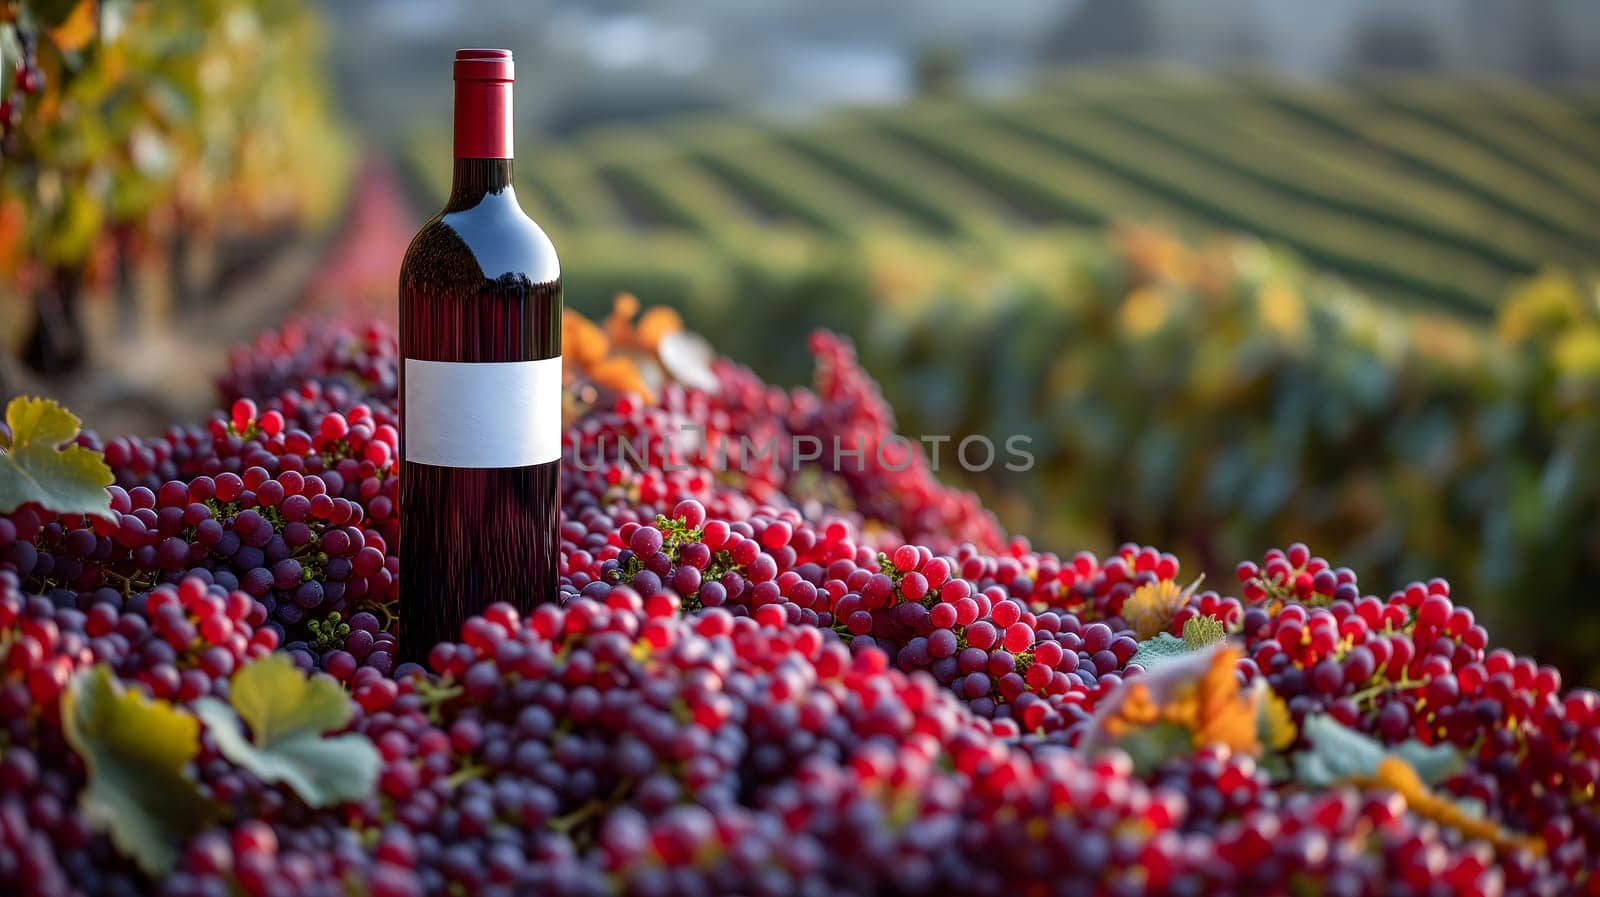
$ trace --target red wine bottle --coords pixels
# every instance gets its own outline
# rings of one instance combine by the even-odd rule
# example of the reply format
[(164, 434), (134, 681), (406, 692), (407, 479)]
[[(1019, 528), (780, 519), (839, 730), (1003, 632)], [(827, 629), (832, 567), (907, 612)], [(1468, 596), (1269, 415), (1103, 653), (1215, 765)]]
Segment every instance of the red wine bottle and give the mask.
[(457, 639), (463, 620), (500, 600), (526, 610), (557, 595), (559, 480), (561, 444), (561, 284), (558, 258), (548, 236), (522, 211), (513, 188), (512, 109), (513, 59), (509, 50), (458, 50), (455, 59), (454, 181), (445, 208), (422, 227), (407, 250), (400, 274), (401, 415), (400, 514), (403, 567), (399, 595), (402, 657), (421, 662), (437, 642)]

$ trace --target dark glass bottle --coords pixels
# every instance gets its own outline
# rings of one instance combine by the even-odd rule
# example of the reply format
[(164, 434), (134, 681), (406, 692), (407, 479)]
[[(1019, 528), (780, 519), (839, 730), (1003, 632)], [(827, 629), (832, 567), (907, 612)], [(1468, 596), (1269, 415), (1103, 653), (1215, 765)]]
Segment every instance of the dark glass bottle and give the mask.
[(421, 663), (436, 642), (458, 639), (461, 622), (498, 600), (526, 609), (556, 596), (561, 432), (561, 287), (558, 257), (548, 237), (521, 209), (512, 186), (511, 87), (514, 73), (509, 50), (460, 50), (455, 57), (455, 159), (452, 191), (443, 210), (424, 225), (408, 248), (400, 273), (401, 420), (400, 509), (402, 565), (399, 598), (401, 657)]

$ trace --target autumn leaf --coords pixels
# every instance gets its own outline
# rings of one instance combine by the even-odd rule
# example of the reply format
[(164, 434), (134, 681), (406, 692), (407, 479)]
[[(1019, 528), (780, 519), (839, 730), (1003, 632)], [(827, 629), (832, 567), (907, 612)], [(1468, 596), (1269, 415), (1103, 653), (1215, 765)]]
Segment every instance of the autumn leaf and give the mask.
[(1264, 746), (1276, 752), (1286, 751), (1298, 737), (1298, 732), (1286, 702), (1276, 692), (1263, 685), (1261, 698), (1258, 706), (1257, 725), (1258, 737)]
[(1237, 751), (1259, 755), (1261, 746), (1257, 736), (1257, 704), (1260, 692), (1242, 690), (1237, 673), (1238, 661), (1245, 655), (1236, 647), (1227, 647), (1214, 653), (1210, 664), (1198, 682), (1195, 691), (1196, 713), (1194, 724), (1196, 746), (1223, 744)]
[(1370, 779), (1361, 779), (1362, 784), (1390, 789), (1400, 794), (1412, 812), (1437, 824), (1490, 843), (1500, 850), (1529, 850), (1535, 853), (1543, 853), (1547, 846), (1540, 837), (1515, 832), (1486, 817), (1480, 806), (1446, 797), (1429, 788), (1415, 768), (1398, 754), (1386, 754), (1379, 762)]
[(179, 843), (214, 822), (221, 808), (203, 796), (187, 769), (199, 753), (199, 724), (193, 716), (167, 702), (152, 699), (135, 690), (125, 690), (105, 664), (78, 674), (62, 697), (61, 717), (67, 742), (83, 759), (89, 778), (80, 798), (85, 818), (98, 830), (107, 831), (116, 847), (153, 875), (160, 875), (172, 867)]
[(1257, 727), (1264, 690), (1241, 688), (1236, 671), (1242, 650), (1222, 643), (1195, 651), (1168, 633), (1148, 642), (1173, 645), (1169, 659), (1149, 669), (1140, 677), (1127, 681), (1103, 701), (1084, 748), (1091, 752), (1101, 745), (1115, 744), (1136, 758), (1141, 769), (1152, 769), (1164, 760), (1210, 745), (1222, 745), (1238, 752), (1259, 756), (1263, 750)]
[(6, 407), (6, 422), (11, 433), (9, 440), (0, 438), (0, 513), (8, 513), (30, 501), (58, 514), (85, 514), (114, 519), (107, 489), (115, 480), (101, 453), (78, 445), (65, 445), (76, 438), (81, 428), (81, 420), (53, 400), (16, 397)]
[(74, 52), (82, 49), (89, 44), (96, 34), (99, 18), (98, 2), (94, 0), (79, 0), (67, 13), (64, 19), (47, 29), (47, 33), (56, 46), (65, 52)]
[(562, 355), (567, 362), (583, 367), (596, 363), (604, 359), (610, 353), (610, 342), (602, 329), (577, 312), (568, 309), (563, 313), (562, 334)]
[(635, 343), (641, 348), (653, 351), (658, 351), (662, 340), (668, 335), (682, 331), (684, 326), (681, 316), (673, 309), (667, 306), (654, 306), (644, 312), (640, 318), (634, 332)]
[(1140, 641), (1149, 640), (1168, 629), (1179, 610), (1183, 608), (1198, 585), (1199, 579), (1185, 589), (1172, 580), (1166, 579), (1140, 586), (1127, 598), (1122, 607), (1121, 614)]

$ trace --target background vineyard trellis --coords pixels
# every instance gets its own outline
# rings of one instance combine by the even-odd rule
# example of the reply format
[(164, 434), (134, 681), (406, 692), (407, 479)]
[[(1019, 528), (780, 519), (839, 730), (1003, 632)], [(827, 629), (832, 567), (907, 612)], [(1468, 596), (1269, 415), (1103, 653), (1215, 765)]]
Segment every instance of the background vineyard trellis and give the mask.
[[(1073, 76), (1017, 98), (998, 100), (929, 100), (884, 110), (855, 110), (796, 127), (722, 118), (593, 129), (572, 140), (540, 145), (520, 166), (521, 195), (535, 217), (570, 241), (610, 233), (667, 237), (694, 236), (724, 254), (754, 251), (750, 231), (844, 240), (889, 230), (930, 237), (1003, 241), (1037, 227), (1095, 227), (1123, 219), (1160, 218), (1189, 235), (1225, 229), (1260, 235), (1385, 300), (1487, 319), (1509, 283), (1551, 265), (1591, 264), (1600, 243), (1600, 105), (1593, 97), (1541, 93), (1497, 82), (1404, 80), (1347, 88), (1310, 86), (1258, 76), (1204, 78), (1156, 71)], [(409, 154), (423, 190), (437, 197), (446, 188), (448, 144), (432, 133), (415, 138)]]

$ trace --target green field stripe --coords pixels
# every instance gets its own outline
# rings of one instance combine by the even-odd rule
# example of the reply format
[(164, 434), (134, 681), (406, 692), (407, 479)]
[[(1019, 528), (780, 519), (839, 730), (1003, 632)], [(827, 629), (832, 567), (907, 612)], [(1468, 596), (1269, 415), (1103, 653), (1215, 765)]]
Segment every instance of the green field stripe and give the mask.
[[(1216, 117), (1226, 117), (1232, 126), (1266, 141), (1273, 150), (1312, 169), (1323, 169), (1344, 180), (1365, 185), (1368, 191), (1399, 207), (1407, 208), (1414, 217), (1429, 219), (1445, 227), (1473, 233), (1504, 248), (1508, 252), (1539, 264), (1554, 258), (1575, 261), (1590, 257), (1585, 245), (1524, 216), (1506, 213), (1504, 204), (1475, 191), (1462, 190), (1413, 167), (1396, 163), (1392, 153), (1344, 135), (1331, 134), (1325, 127), (1262, 102), (1241, 99)], [(1197, 107), (1192, 114), (1203, 115), (1206, 107)]]
[(737, 186), (805, 223), (831, 234), (853, 234), (872, 226), (910, 226), (898, 212), (858, 190), (814, 162), (783, 147), (761, 131), (744, 124), (731, 122), (697, 126), (675, 134), (676, 142), (688, 156)]
[(750, 212), (717, 181), (687, 159), (677, 147), (652, 132), (637, 128), (593, 132), (585, 136), (583, 143), (590, 148), (590, 158), (599, 171), (652, 208), (655, 217), (669, 225), (715, 237), (730, 230), (753, 223)]
[(567, 146), (550, 144), (539, 148), (525, 164), (536, 167), (554, 205), (564, 211), (566, 220), (573, 226), (608, 228), (626, 228), (628, 220), (619, 200), (580, 153)]
[(1600, 127), (1600, 89), (1588, 84), (1571, 88), (1560, 94), (1561, 100), (1572, 107), (1574, 114), (1592, 127)]
[(1001, 228), (1008, 232), (1045, 225), (1061, 219), (1047, 208), (1049, 201), (1029, 196), (1023, 204), (996, 190), (983, 174), (971, 170), (971, 166), (952, 161), (949, 156), (933, 150), (923, 142), (897, 134), (886, 123), (905, 114), (903, 109), (871, 112), (859, 110), (849, 114), (846, 119), (892, 153), (897, 161), (903, 160), (913, 165), (919, 178), (924, 178), (927, 189), (954, 191), (973, 198), (998, 214)]
[(1441, 97), (1434, 93), (1420, 93), (1413, 90), (1389, 89), (1370, 93), (1378, 102), (1463, 137), (1487, 152), (1557, 190), (1565, 190), (1585, 204), (1592, 214), (1600, 211), (1600, 169), (1593, 159), (1574, 155), (1562, 144), (1495, 108), (1498, 104), (1474, 103), (1470, 97), (1455, 93)]
[[(1529, 128), (1562, 145), (1569, 154), (1600, 165), (1600, 126), (1586, 119), (1580, 95), (1569, 93), (1548, 93), (1526, 85), (1501, 79), (1484, 79), (1469, 83), (1471, 95), (1484, 97), (1495, 103), (1501, 114), (1523, 123)], [(1435, 92), (1442, 94), (1450, 91), (1463, 92), (1463, 85), (1459, 82), (1429, 80)]]
[(552, 186), (539, 170), (517, 172), (515, 179), (520, 199), (531, 216), (541, 223), (564, 225), (572, 222), (570, 212), (560, 205)]
[[(1237, 129), (1272, 143), (1282, 163), (1301, 163), (1307, 168), (1307, 182), (1319, 182), (1318, 171), (1332, 183), (1367, 184), (1368, 190), (1351, 192), (1392, 206), (1395, 216), (1428, 222), (1440, 232), (1434, 238), (1467, 251), (1476, 242), (1500, 249), (1480, 254), (1503, 264), (1540, 264), (1555, 259), (1576, 263), (1594, 255), (1587, 231), (1579, 236), (1515, 205), (1508, 211), (1505, 198), (1481, 191), (1476, 183), (1464, 184), (1456, 173), (1444, 180), (1399, 158), (1392, 149), (1376, 146), (1345, 133), (1332, 134), (1326, 125), (1286, 112), (1264, 98), (1283, 84), (1279, 79), (1219, 78), (1191, 72), (1105, 77), (1092, 74), (1054, 79), (1048, 92), (1037, 94), (1029, 102), (1058, 103), (1064, 116), (1083, 106), (1108, 110), (1144, 109), (1152, 105), (1183, 108), (1187, 122), (1203, 121), (1209, 130)], [(1581, 103), (1569, 95), (1538, 95), (1544, 103), (1496, 102), (1503, 108), (1562, 110), (1573, 120)], [(1456, 90), (1470, 95), (1472, 87), (1455, 80)]]
[(1509, 107), (1504, 114), (1518, 120), (1537, 130), (1549, 139), (1559, 142), (1571, 155), (1585, 160), (1592, 165), (1600, 165), (1600, 124), (1586, 119), (1581, 108), (1574, 106), (1538, 105)]
[[(1109, 103), (1086, 109), (1077, 105), (1056, 113), (1052, 107), (1027, 104), (1020, 107), (1048, 114), (1104, 116), (1134, 128), (1147, 137), (1243, 177), (1251, 178), (1291, 197), (1369, 219), (1377, 223), (1487, 260), (1509, 272), (1526, 273), (1536, 269), (1544, 259), (1537, 251), (1512, 251), (1502, 240), (1462, 223), (1470, 218), (1469, 209), (1451, 208), (1442, 216), (1427, 202), (1407, 202), (1399, 198), (1410, 185), (1376, 167), (1335, 162), (1303, 145), (1242, 128), (1223, 108), (1152, 99), (1137, 103)], [(1454, 194), (1453, 207), (1465, 206)]]
[(966, 108), (949, 109), (882, 117), (878, 124), (891, 134), (908, 141), (947, 162), (975, 172), (989, 188), (1014, 204), (1029, 203), (1048, 214), (1051, 221), (1085, 225), (1100, 225), (1121, 219), (1171, 217), (1177, 209), (1141, 188), (1099, 168), (994, 127)]
[(1413, 293), (1461, 311), (1484, 314), (1505, 280), (1503, 273), (1464, 253), (1445, 251), (1417, 238), (1379, 228), (1371, 222), (1310, 203), (1296, 201), (1183, 153), (1139, 139), (1137, 133), (1108, 120), (1087, 126), (1077, 120), (1047, 121), (1000, 111), (1015, 128), (1048, 145), (1141, 184), (1195, 214), (1287, 245), (1314, 261), (1389, 289)]
[(1264, 91), (1263, 98), (1280, 110), (1324, 125), (1330, 132), (1345, 135), (1391, 155), (1394, 160), (1482, 198), (1592, 252), (1598, 245), (1593, 238), (1597, 223), (1580, 203), (1495, 159), (1492, 155), (1426, 122), (1361, 106), (1342, 96), (1314, 95), (1281, 86)]
[(1004, 225), (1007, 213), (988, 192), (969, 186), (964, 180), (950, 178), (942, 166), (932, 165), (859, 123), (843, 127), (829, 126), (822, 129), (788, 132), (780, 139), (795, 151), (859, 185), (863, 190), (938, 231), (970, 236), (991, 235)]

